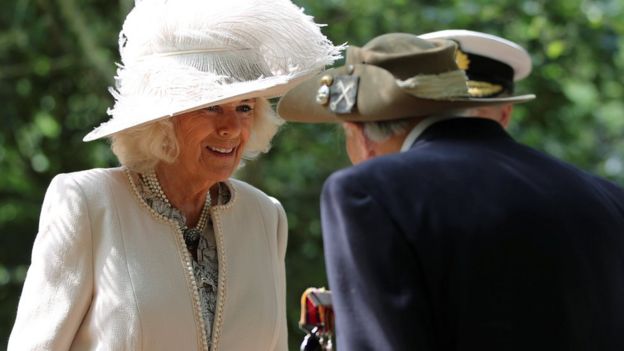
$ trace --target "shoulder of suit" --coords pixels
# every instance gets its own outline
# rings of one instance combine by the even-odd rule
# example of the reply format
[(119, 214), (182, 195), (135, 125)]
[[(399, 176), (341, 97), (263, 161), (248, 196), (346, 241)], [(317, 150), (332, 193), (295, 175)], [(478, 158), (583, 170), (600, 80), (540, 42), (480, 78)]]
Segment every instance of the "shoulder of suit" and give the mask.
[(375, 188), (381, 186), (388, 177), (388, 172), (392, 172), (390, 169), (385, 167), (387, 162), (386, 160), (373, 159), (354, 166), (342, 169), (331, 174), (325, 182), (323, 191), (342, 192), (350, 192), (371, 191)]
[(380, 177), (385, 177), (394, 172), (400, 172), (404, 167), (407, 156), (406, 152), (393, 154), (374, 158), (366, 161), (354, 166), (348, 167), (333, 173), (330, 178), (344, 179), (345, 180), (360, 182), (374, 181)]
[(588, 174), (594, 179), (594, 181), (607, 191), (618, 198), (620, 201), (624, 202), (624, 188), (620, 185), (610, 180), (592, 174)]
[[(93, 169), (75, 172), (58, 174), (52, 180), (46, 191), (45, 199), (54, 199), (59, 197), (74, 196), (71, 201), (85, 201), (91, 204), (99, 204), (120, 201), (126, 203), (127, 198), (120, 200), (119, 196), (124, 194), (129, 195), (132, 193), (127, 176), (122, 168), (112, 168), (108, 169)], [(54, 202), (55, 200), (48, 200)]]
[(60, 174), (54, 178), (65, 183), (72, 182), (84, 189), (97, 188), (101, 188), (107, 184), (115, 182), (125, 181), (127, 177), (123, 168), (119, 167), (115, 168), (99, 168), (80, 171)]

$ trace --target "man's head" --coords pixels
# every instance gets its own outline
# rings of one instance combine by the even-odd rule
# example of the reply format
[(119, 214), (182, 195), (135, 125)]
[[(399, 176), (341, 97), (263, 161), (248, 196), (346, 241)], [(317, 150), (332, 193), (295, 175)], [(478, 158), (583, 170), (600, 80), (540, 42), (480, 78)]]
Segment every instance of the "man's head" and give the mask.
[[(468, 91), (471, 97), (485, 98), (511, 96), (514, 91), (514, 83), (525, 78), (530, 74), (532, 67), (531, 59), (527, 51), (516, 43), (494, 35), (474, 31), (453, 29), (433, 32), (418, 36), (425, 39), (444, 39), (451, 40), (457, 43), (458, 47), (456, 54), (456, 60), (459, 68), (464, 70), (468, 78)], [(497, 121), (506, 128), (510, 120), (513, 107), (512, 102), (501, 105), (483, 108), (479, 108), (467, 111), (468, 115), (492, 119)]]
[(397, 152), (401, 149), (402, 144), (409, 131), (420, 121), (420, 117), (400, 120), (376, 122), (343, 122), (342, 124), (345, 134), (345, 142), (348, 155), (352, 163), (356, 164), (375, 157)]
[(490, 98), (473, 98), (468, 94), (466, 73), (457, 66), (455, 59), (456, 44), (452, 41), (435, 39), (425, 40), (415, 35), (403, 33), (392, 33), (377, 37), (362, 47), (348, 47), (345, 66), (328, 70), (303, 82), (285, 95), (278, 104), (278, 112), (285, 120), (301, 122), (326, 122), (343, 123), (347, 134), (347, 148), (354, 163), (376, 156), (398, 151), (404, 138), (411, 129), (426, 117), (441, 115), (452, 115), (458, 111), (513, 102), (520, 102), (532, 99), (533, 95)]

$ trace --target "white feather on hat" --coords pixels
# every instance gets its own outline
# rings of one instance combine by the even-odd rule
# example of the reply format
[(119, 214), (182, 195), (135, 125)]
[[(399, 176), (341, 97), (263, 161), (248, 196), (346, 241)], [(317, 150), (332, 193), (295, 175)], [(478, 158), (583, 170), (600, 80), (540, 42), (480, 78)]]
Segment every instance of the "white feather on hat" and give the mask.
[(343, 46), (335, 46), (320, 32), (320, 26), (289, 0), (230, 0), (224, 1), (202, 0), (143, 0), (137, 2), (126, 18), (119, 36), (120, 64), (115, 79), (116, 87), (110, 89), (115, 101), (114, 106), (107, 111), (111, 118), (87, 135), (83, 140), (90, 141), (136, 126), (214, 105), (255, 97), (279, 97), (302, 79), (319, 71), (339, 58)]

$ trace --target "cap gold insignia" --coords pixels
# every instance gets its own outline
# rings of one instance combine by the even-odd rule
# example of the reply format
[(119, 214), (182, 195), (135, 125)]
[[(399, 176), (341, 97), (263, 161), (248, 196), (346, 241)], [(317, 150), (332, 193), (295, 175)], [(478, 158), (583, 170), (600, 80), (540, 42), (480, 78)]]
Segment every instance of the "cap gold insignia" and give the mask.
[(468, 70), (470, 64), (470, 60), (467, 54), (458, 49), (457, 48), (456, 53), (455, 60), (458, 67), (460, 69), (465, 71)]
[(467, 83), (469, 95), (473, 97), (487, 97), (495, 95), (503, 91), (503, 86), (497, 84), (493, 84), (488, 82), (473, 81), (469, 80)]

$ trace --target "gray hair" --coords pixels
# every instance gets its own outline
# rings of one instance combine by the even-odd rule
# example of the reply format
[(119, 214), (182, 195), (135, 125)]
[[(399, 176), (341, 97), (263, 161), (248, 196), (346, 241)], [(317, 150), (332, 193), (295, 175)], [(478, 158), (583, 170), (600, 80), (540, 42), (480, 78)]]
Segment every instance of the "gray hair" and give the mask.
[[(364, 130), (365, 136), (374, 142), (381, 142), (393, 136), (407, 131), (407, 129), (411, 124), (415, 118), (407, 118), (405, 119), (377, 122), (366, 122), (362, 123)], [(484, 106), (472, 108), (463, 108), (451, 109), (445, 112), (444, 115), (462, 117), (486, 117), (502, 105), (496, 105), (492, 106)], [(422, 120), (428, 117), (433, 117), (438, 115), (427, 115), (429, 116), (416, 117), (421, 120)]]
[(362, 124), (365, 136), (374, 142), (381, 142), (395, 135), (400, 134), (406, 132), (412, 121), (411, 119), (402, 119), (400, 120), (383, 121), (371, 122), (363, 122)]
[[(178, 142), (175, 136), (174, 124), (171, 117), (144, 125), (135, 127), (113, 134), (110, 138), (112, 150), (122, 165), (135, 172), (144, 173), (151, 171), (160, 162), (172, 163), (176, 160), (180, 152)], [(271, 140), (278, 130), (280, 125), (284, 122), (272, 109), (267, 99), (263, 98), (256, 98), (255, 115), (249, 139), (243, 152), (243, 159), (253, 159), (261, 153), (266, 153), (270, 148)]]

